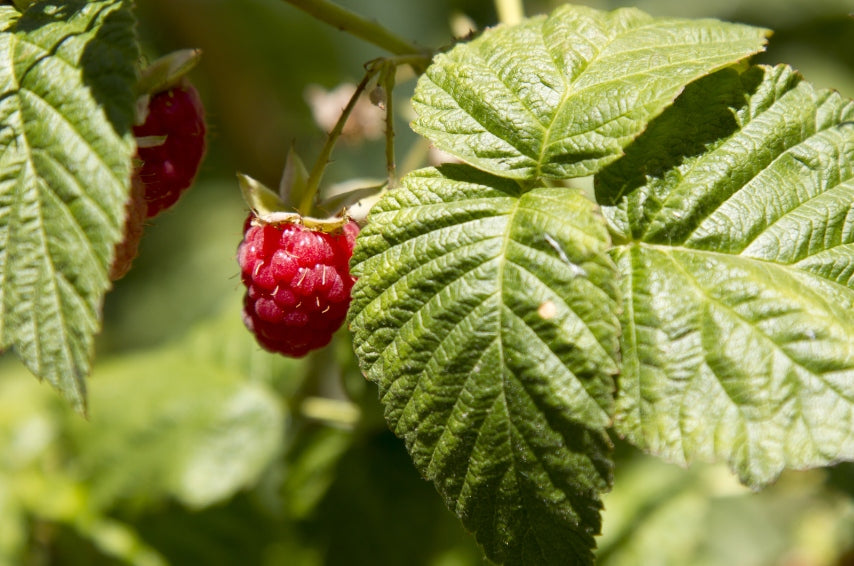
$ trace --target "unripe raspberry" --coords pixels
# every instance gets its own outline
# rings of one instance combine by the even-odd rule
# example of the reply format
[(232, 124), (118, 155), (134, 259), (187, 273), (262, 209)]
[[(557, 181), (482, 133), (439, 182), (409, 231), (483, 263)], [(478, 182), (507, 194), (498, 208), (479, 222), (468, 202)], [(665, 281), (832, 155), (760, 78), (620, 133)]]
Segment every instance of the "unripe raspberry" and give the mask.
[(134, 133), (140, 143), (136, 154), (142, 163), (137, 172), (145, 187), (145, 199), (147, 203), (147, 216), (151, 218), (173, 205), (194, 180), (205, 151), (205, 126), (203, 105), (196, 89), (184, 79), (179, 85), (151, 96), (144, 123), (134, 128)]
[(248, 219), (244, 227), (244, 238), (238, 249), (238, 261), (247, 291), (244, 298), (243, 321), (265, 349), (293, 357), (300, 357), (329, 343), (333, 334), (343, 324), (350, 302), (350, 293), (354, 280), (349, 271), (349, 262), (359, 227), (351, 220), (336, 232), (329, 233), (311, 229), (296, 223), (265, 224)]

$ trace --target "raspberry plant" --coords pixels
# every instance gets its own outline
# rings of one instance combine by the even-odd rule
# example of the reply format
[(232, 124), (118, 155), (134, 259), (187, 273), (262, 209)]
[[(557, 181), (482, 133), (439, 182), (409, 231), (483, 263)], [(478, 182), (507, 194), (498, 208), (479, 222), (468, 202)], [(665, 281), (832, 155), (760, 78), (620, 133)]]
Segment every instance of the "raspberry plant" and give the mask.
[[(282, 183), (288, 199), (262, 189), (250, 191), (246, 242), (237, 254), (248, 291), (245, 318), (265, 348), (299, 356), (327, 341), (344, 316), (345, 298), (335, 295), (334, 324), (321, 320), (321, 342), (258, 328), (295, 314), (309, 322), (322, 311), (327, 259), (349, 291), (346, 261), (311, 250), (304, 265), (291, 265), (267, 243), (293, 231), (296, 238), (328, 239), (304, 227), (319, 209), (338, 220), (326, 243), (348, 255), (354, 283), (347, 324), (361, 372), (377, 387), (386, 423), (403, 442), (416, 468), (474, 536), (489, 561), (510, 564), (593, 564), (605, 493), (613, 486), (615, 436), (669, 463), (720, 462), (756, 491), (773, 483), (783, 471), (817, 468), (854, 458), (854, 102), (837, 93), (814, 87), (789, 66), (752, 65), (770, 35), (766, 29), (708, 19), (656, 18), (632, 7), (607, 12), (570, 4), (531, 18), (503, 11), (505, 23), (435, 52), (418, 47), (376, 24), (324, 0), (287, 0), (317, 18), (385, 48), (390, 54), (366, 65), (365, 77), (308, 173), (292, 155)], [(122, 0), (40, 1), (0, 5), (0, 38), (4, 54), (0, 124), (0, 348), (14, 348), (30, 370), (56, 387), (78, 411), (86, 411), (86, 382), (103, 301), (123, 226), (137, 147), (133, 129), (141, 66), (131, 3)], [(271, 394), (238, 386), (204, 363), (212, 382), (229, 382), (229, 395), (185, 396), (212, 430), (243, 410), (257, 426), (225, 440), (187, 433), (176, 446), (216, 445), (210, 460), (186, 456), (185, 475), (167, 473), (144, 459), (158, 442), (142, 443), (136, 467), (162, 483), (162, 491), (189, 505), (211, 504), (256, 481), (264, 463), (275, 460), (284, 414)], [(386, 181), (352, 248), (353, 224), (337, 214), (342, 205), (365, 208), (367, 190), (325, 201), (321, 180), (346, 117), (366, 90), (387, 111)], [(416, 75), (412, 129), (457, 162), (398, 171), (393, 128), (397, 72), (406, 67)], [(321, 273), (311, 313), (284, 296), (298, 269), (314, 273)], [(108, 478), (100, 497), (107, 501), (123, 482), (102, 469), (116, 458), (105, 448), (82, 462), (81, 469)], [(174, 478), (200, 477), (208, 460), (230, 472), (207, 493)], [(175, 414), (154, 384), (146, 394), (165, 423)], [(110, 428), (75, 432), (71, 433), (108, 448)], [(296, 414), (311, 406), (303, 384), (287, 401)], [(297, 427), (290, 449), (318, 459), (301, 441), (312, 429)], [(145, 439), (146, 423), (133, 421), (128, 437)], [(369, 410), (346, 417), (369, 428)], [(194, 377), (199, 370), (183, 359), (179, 365)], [(332, 350), (308, 359), (318, 366)], [(261, 186), (243, 175), (242, 185)]]
[(238, 256), (243, 282), (247, 287), (243, 312), (244, 323), (265, 349), (294, 357), (301, 357), (312, 351), (327, 345), (346, 317), (353, 280), (348, 267), (358, 226), (354, 221), (342, 220), (342, 224), (327, 231), (308, 228), (300, 222), (267, 223), (250, 216), (246, 223), (244, 238), (239, 247)]
[(133, 128), (137, 140), (146, 139), (149, 143), (143, 146), (138, 140), (137, 156), (141, 162), (136, 173), (145, 187), (145, 200), (147, 204), (147, 216), (151, 218), (174, 205), (184, 191), (190, 187), (198, 171), (205, 149), (205, 132), (204, 109), (197, 90), (186, 80), (150, 95), (145, 112), (145, 119)]

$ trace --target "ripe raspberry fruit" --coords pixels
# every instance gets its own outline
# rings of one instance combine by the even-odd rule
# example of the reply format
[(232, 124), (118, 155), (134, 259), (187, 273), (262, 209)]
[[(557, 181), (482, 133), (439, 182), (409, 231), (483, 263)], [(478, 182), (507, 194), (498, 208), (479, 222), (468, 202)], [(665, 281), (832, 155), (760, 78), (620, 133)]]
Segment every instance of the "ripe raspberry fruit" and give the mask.
[(131, 192), (124, 211), (126, 215), (123, 240), (115, 245), (114, 259), (109, 272), (110, 281), (115, 281), (121, 278), (130, 270), (132, 262), (138, 254), (138, 247), (143, 234), (147, 207), (144, 197), (144, 186), (135, 174), (131, 180)]
[(355, 279), (350, 275), (348, 265), (359, 228), (355, 222), (349, 221), (337, 232), (327, 233), (294, 223), (264, 224), (250, 217), (244, 227), (244, 238), (238, 249), (238, 261), (247, 291), (244, 298), (243, 321), (265, 349), (293, 357), (300, 357), (329, 343), (333, 334), (344, 321), (350, 301), (350, 292)]
[(197, 90), (184, 79), (179, 85), (151, 96), (145, 122), (132, 130), (139, 141), (137, 155), (142, 163), (137, 172), (145, 187), (145, 199), (147, 203), (147, 217), (153, 217), (176, 202), (184, 190), (192, 184), (205, 151), (205, 126), (203, 106)]

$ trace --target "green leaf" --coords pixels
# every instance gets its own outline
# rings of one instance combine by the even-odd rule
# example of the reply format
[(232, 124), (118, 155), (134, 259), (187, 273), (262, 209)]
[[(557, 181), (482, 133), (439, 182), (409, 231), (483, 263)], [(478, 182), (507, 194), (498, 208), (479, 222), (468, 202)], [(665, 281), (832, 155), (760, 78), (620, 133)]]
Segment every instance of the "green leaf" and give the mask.
[(100, 509), (131, 503), (143, 505), (171, 495), (190, 508), (201, 508), (227, 499), (239, 490), (253, 485), (281, 450), (286, 416), (276, 393), (263, 383), (247, 380), (246, 374), (259, 372), (247, 359), (257, 349), (252, 336), (243, 329), (238, 314), (229, 310), (230, 324), (207, 321), (205, 330), (195, 332), (169, 348), (120, 357), (96, 367), (91, 394), (91, 422), (70, 419), (71, 441), (77, 452), (76, 469), (91, 487), (91, 496)]
[(11, 6), (3, 5), (0, 8), (0, 31), (7, 31), (17, 20), (20, 16), (20, 12)]
[(354, 253), (353, 268), (357, 277), (350, 314), (356, 351), (367, 378), (379, 384), (381, 401), (392, 430), (404, 439), (419, 471), (434, 483), (448, 505), (476, 535), (491, 560), (515, 563), (592, 562), (593, 535), (599, 531), (600, 494), (611, 482), (610, 444), (604, 428), (610, 424), (618, 328), (614, 266), (605, 252), (610, 241), (593, 204), (577, 190), (539, 187), (524, 193), (516, 183), (465, 166), (449, 166), (412, 172), (374, 207)]
[(99, 330), (102, 298), (109, 285), (107, 274), (116, 241), (121, 238), (134, 146), (131, 133), (137, 53), (132, 12), (125, 2), (118, 0), (38, 2), (0, 34), (0, 348), (14, 347), (30, 370), (59, 389), (78, 410), (85, 411), (85, 378), (90, 368), (94, 334)]
[[(324, 559), (316, 564), (356, 566), (396, 565), (427, 566), (463, 566), (484, 564), (482, 554), (472, 538), (436, 496), (435, 491), (414, 470), (401, 443), (389, 432), (384, 429), (376, 432), (356, 434), (348, 443), (349, 447), (335, 463), (331, 482), (314, 512), (292, 530), (301, 533), (301, 544), (308, 542), (323, 550)], [(289, 557), (274, 563), (291, 564), (296, 562)]]
[(587, 7), (564, 5), (547, 17), (534, 18), (514, 27), (500, 26), (487, 31), (479, 38), (436, 57), (418, 83), (412, 103), (418, 115), (412, 127), (442, 149), (483, 170), (515, 179), (568, 178), (589, 175), (621, 156), (623, 148), (644, 130), (649, 120), (661, 112), (689, 82), (762, 50), (768, 30), (710, 20), (655, 19), (633, 8), (604, 13)]
[(694, 84), (627, 151), (625, 157), (598, 175), (597, 195), (617, 237), (625, 241), (613, 250), (623, 281), (623, 369), (618, 386), (618, 430), (633, 442), (676, 463), (708, 458), (727, 461), (747, 485), (759, 486), (774, 480), (784, 468), (808, 468), (854, 457), (854, 307), (854, 103), (831, 91), (818, 91), (785, 66), (754, 67), (741, 74), (729, 69)]
[(767, 565), (785, 563), (792, 556), (804, 557), (809, 563), (820, 563), (825, 560), (833, 564), (850, 549), (854, 520), (849, 501), (825, 485), (822, 472), (788, 474), (775, 485), (756, 493), (738, 484), (724, 467), (698, 465), (686, 470), (664, 463), (660, 459), (632, 454), (631, 458), (618, 461), (619, 477), (612, 492), (605, 496), (604, 528), (597, 553), (597, 566), (634, 566), (652, 564), (672, 564), (698, 566)]
[(327, 427), (309, 428), (305, 427), (296, 437), (289, 447), (281, 490), (283, 497), (283, 503), (289, 516), (298, 519), (303, 519), (315, 510), (318, 503), (325, 495), (337, 476), (336, 467), (344, 453), (351, 447), (353, 432)]

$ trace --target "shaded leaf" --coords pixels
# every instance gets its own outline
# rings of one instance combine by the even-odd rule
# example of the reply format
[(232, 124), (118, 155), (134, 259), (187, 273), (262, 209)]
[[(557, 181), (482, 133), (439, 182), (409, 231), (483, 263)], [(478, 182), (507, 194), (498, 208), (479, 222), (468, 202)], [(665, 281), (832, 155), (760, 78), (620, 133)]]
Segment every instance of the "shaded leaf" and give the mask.
[(564, 5), (547, 17), (532, 18), (517, 26), (497, 26), (473, 41), (437, 56), (418, 83), (412, 103), (418, 115), (412, 127), (442, 149), (475, 166), (502, 176), (521, 179), (581, 177), (593, 173), (622, 154), (622, 149), (646, 127), (647, 122), (668, 106), (687, 83), (762, 50), (767, 30), (709, 20), (655, 19), (635, 8), (603, 12), (580, 6)]
[(476, 535), (491, 559), (522, 564), (573, 560), (590, 564), (593, 537), (600, 527), (598, 494), (610, 485), (609, 442), (604, 430), (610, 421), (617, 340), (615, 269), (605, 253), (610, 240), (591, 202), (576, 190), (539, 187), (524, 193), (517, 184), (461, 165), (412, 172), (374, 207), (354, 253), (353, 268), (358, 277), (350, 313), (356, 351), (368, 379), (378, 383), (387, 420), (394, 432), (403, 438), (420, 472), (434, 483), (448, 505)]
[(443, 507), (431, 486), (422, 480), (412, 466), (404, 449), (390, 432), (383, 430), (375, 433), (361, 434), (350, 440), (350, 448), (342, 454), (333, 471), (332, 482), (314, 513), (298, 526), (304, 541), (310, 541), (325, 550), (322, 564), (329, 566), (366, 566), (404, 564), (413, 566), (472, 565), (483, 563), (482, 555), (474, 541), (462, 528), (454, 516)]

